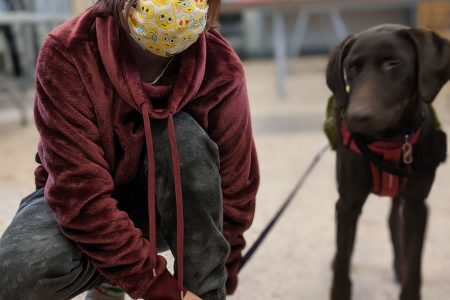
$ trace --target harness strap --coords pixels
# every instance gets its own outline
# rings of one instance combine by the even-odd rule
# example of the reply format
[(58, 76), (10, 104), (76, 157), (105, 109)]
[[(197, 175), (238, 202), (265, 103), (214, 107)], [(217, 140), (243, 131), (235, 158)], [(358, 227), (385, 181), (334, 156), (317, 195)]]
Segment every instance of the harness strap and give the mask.
[(360, 151), (361, 155), (382, 170), (395, 176), (409, 178), (424, 178), (428, 177), (433, 176), (434, 172), (427, 171), (414, 170), (414, 172), (411, 168), (399, 166), (395, 166), (381, 159), (374, 154), (368, 147), (361, 135), (357, 134), (351, 134), (351, 138), (355, 143)]
[(412, 162), (412, 147), (417, 141), (420, 135), (420, 129), (413, 134), (407, 137), (403, 140), (381, 141), (375, 141), (369, 144), (363, 135), (355, 133), (350, 133), (347, 128), (346, 124), (342, 124), (341, 131), (343, 139), (343, 144), (354, 152), (363, 156), (370, 164), (373, 184), (372, 192), (378, 195), (383, 196), (395, 197), (401, 191), (405, 189), (409, 178), (423, 178), (433, 176), (432, 172), (413, 171), (410, 166)]

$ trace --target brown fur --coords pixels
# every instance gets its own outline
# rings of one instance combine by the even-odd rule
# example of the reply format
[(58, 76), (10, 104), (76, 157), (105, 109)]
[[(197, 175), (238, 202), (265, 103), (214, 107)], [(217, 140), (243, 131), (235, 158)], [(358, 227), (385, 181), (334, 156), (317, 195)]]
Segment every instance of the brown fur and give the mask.
[[(409, 178), (407, 188), (393, 199), (389, 222), (394, 253), (394, 266), (397, 279), (402, 284), (400, 300), (420, 300), (421, 258), (427, 218), (427, 208), (425, 201), (433, 184), (435, 171), (441, 161), (446, 145), (441, 133), (436, 128), (435, 121), (430, 112), (430, 105), (443, 85), (450, 79), (450, 43), (429, 31), (414, 29), (399, 25), (382, 25), (347, 38), (336, 49), (331, 56), (327, 70), (327, 84), (334, 94), (336, 101), (335, 115), (339, 127), (342, 121), (347, 123), (350, 131), (374, 138), (389, 138), (401, 136), (414, 129), (421, 127), (421, 135), (414, 149), (413, 172), (428, 172), (430, 176)], [(337, 236), (337, 250), (333, 265), (334, 274), (331, 291), (331, 300), (351, 300), (350, 263), (358, 218), (365, 202), (372, 189), (372, 180), (369, 162), (360, 155), (351, 151), (339, 141), (337, 148), (337, 161), (336, 168), (339, 196), (336, 206)], [(350, 93), (346, 92), (346, 85), (350, 85)]]

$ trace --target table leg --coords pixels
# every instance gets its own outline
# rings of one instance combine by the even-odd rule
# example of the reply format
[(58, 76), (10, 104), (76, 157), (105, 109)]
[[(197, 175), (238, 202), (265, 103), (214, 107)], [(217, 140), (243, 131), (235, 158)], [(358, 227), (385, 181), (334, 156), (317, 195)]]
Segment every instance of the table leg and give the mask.
[(287, 66), (287, 41), (285, 27), (285, 22), (284, 17), (282, 12), (276, 11), (272, 11), (273, 25), (273, 34), (274, 48), (276, 64), (276, 71), (277, 87), (278, 95), (282, 98), (286, 97), (287, 93), (286, 88)]
[(302, 48), (309, 21), (310, 13), (307, 9), (301, 9), (298, 13), (297, 17), (292, 34), (291, 45), (289, 49), (289, 53), (290, 57), (297, 57), (299, 54)]
[(332, 7), (334, 8), (330, 8), (328, 13), (334, 29), (339, 40), (339, 42), (343, 40), (348, 36), (348, 32), (347, 28), (339, 11), (337, 7)]
[(23, 102), (24, 95), (21, 91), (17, 83), (13, 85), (10, 85), (8, 93), (13, 104), (19, 111), (21, 116), (21, 124), (24, 126), (28, 125), (27, 110)]

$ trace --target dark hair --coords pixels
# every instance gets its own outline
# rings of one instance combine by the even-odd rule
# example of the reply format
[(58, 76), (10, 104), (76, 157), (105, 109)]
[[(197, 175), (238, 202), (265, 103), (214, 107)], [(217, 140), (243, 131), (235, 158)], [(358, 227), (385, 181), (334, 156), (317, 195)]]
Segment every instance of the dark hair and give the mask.
[[(97, 0), (93, 7), (93, 12), (94, 16), (98, 17), (102, 17), (113, 16), (121, 24), (123, 25), (121, 13), (125, 4), (126, 0)], [(221, 0), (208, 0), (209, 9), (208, 12), (207, 29), (213, 27), (217, 27), (218, 23), (217, 19), (219, 12), (220, 8)], [(130, 0), (130, 8), (131, 4), (136, 0)]]

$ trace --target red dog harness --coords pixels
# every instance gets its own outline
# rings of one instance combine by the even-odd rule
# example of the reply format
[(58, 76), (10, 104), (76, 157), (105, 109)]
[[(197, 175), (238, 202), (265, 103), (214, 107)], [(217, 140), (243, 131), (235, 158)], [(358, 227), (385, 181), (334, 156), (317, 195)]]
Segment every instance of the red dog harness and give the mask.
[[(398, 168), (403, 161), (403, 164), (408, 166), (412, 164), (413, 160), (413, 147), (417, 141), (420, 135), (420, 129), (411, 135), (406, 135), (404, 139), (400, 140), (387, 140), (375, 141), (367, 144), (367, 148), (375, 155), (385, 162)], [(394, 197), (406, 187), (407, 178), (394, 175), (381, 168), (372, 161), (370, 161), (370, 166), (372, 174), (373, 184), (373, 188), (372, 192), (380, 196), (385, 196)], [(347, 125), (343, 124), (341, 127), (341, 132), (343, 140), (343, 144), (355, 153), (362, 154), (362, 151), (353, 138), (351, 133), (347, 130)]]

